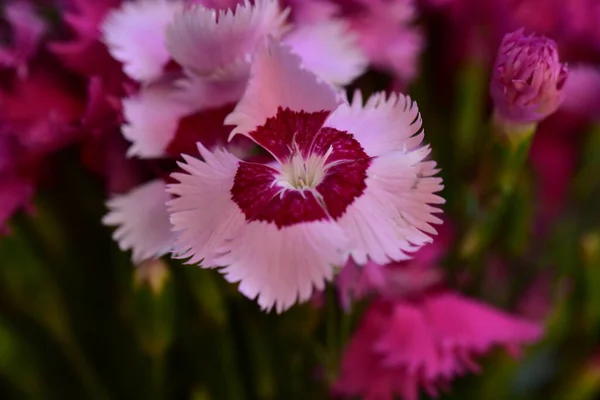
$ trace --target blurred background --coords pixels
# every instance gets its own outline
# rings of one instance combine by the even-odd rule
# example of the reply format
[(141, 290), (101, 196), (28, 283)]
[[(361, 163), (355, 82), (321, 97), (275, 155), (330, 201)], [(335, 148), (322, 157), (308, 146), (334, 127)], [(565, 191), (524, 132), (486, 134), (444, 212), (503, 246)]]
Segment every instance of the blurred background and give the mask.
[[(129, 253), (121, 251), (111, 237), (113, 229), (102, 225), (108, 195), (130, 188), (130, 175), (145, 176), (155, 173), (158, 163), (137, 163), (125, 157), (126, 143), (120, 133), (119, 86), (107, 110), (90, 116), (90, 87), (107, 83), (110, 72), (92, 57), (107, 56), (97, 27), (105, 14), (120, 5), (119, 0), (1, 1), (0, 52), (0, 218), (6, 228), (0, 240), (0, 399), (313, 399), (340, 397), (334, 388), (346, 348), (373, 296), (358, 299), (349, 312), (339, 301), (340, 289), (334, 283), (308, 303), (297, 305), (281, 315), (263, 312), (217, 272), (186, 265), (165, 257), (133, 266)], [(377, 91), (401, 90), (418, 102), (427, 139), (444, 180), (444, 220), (452, 227), (453, 237), (438, 265), (447, 288), (543, 326), (544, 333), (537, 342), (521, 347), (518, 358), (497, 347), (478, 358), (479, 371), (446, 381), (437, 399), (522, 399), (583, 400), (600, 398), (600, 93), (600, 2), (592, 0), (402, 0), (290, 0), (291, 20), (300, 24), (307, 14), (346, 20), (369, 58), (369, 70), (348, 86), (349, 94), (359, 88), (365, 97)], [(490, 90), (496, 56), (503, 36), (519, 28), (556, 40), (560, 62), (568, 64), (569, 75), (559, 109), (536, 123), (530, 142), (516, 156), (499, 137)], [(498, 209), (490, 195), (505, 178), (512, 182)], [(16, 4), (30, 6), (31, 16), (15, 18), (9, 10)], [(45, 139), (50, 125), (54, 136), (50, 142)], [(420, 399), (434, 398), (421, 390)], [(224, 6), (205, 1), (209, 7)]]

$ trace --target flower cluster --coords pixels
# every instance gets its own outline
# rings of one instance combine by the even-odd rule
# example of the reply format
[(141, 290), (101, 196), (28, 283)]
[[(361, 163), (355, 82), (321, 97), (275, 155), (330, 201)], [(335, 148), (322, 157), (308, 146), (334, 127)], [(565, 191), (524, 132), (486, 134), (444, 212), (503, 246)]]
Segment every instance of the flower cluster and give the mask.
[[(540, 268), (582, 254), (580, 262), (596, 266), (600, 254), (597, 228), (589, 214), (596, 214), (597, 202), (587, 200), (598, 192), (598, 119), (600, 115), (600, 6), (593, 0), (567, 2), (446, 0), (13, 0), (0, 4), (0, 235), (29, 234), (54, 264), (65, 251), (56, 241), (42, 247), (55, 220), (39, 218), (44, 227), (35, 227), (35, 210), (62, 206), (62, 216), (88, 209), (90, 187), (101, 181), (104, 191), (93, 219), (106, 237), (106, 246), (118, 247), (133, 266), (136, 289), (149, 284), (154, 301), (168, 295), (169, 269), (193, 264), (220, 279), (207, 293), (231, 286), (237, 301), (244, 301), (257, 310), (279, 314), (296, 305), (327, 296), (328, 305), (319, 310), (333, 349), (327, 349), (327, 389), (333, 396), (417, 400), (422, 390), (433, 398), (456, 377), (481, 370), (477, 360), (499, 347), (516, 358), (522, 347), (542, 340), (544, 317), (552, 306), (547, 289), (554, 276)], [(506, 311), (528, 303), (541, 305), (535, 321)], [(349, 314), (356, 318), (356, 329), (337, 343), (335, 325), (351, 326)], [(577, 249), (551, 249), (561, 234), (572, 236)], [(56, 184), (71, 189), (54, 198)], [(79, 231), (66, 237), (76, 242)]]

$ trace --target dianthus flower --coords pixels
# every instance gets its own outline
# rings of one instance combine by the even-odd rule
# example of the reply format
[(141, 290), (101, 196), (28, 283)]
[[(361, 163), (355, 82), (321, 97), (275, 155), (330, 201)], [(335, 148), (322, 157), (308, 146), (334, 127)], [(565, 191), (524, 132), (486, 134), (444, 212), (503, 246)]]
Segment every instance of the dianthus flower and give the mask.
[(500, 47), (494, 68), (491, 84), (491, 93), (498, 117), (503, 121), (513, 124), (522, 124), (537, 123), (557, 110), (563, 99), (563, 91), (568, 74), (566, 65), (560, 63), (556, 43), (548, 38), (524, 34), (522, 29), (505, 36)]
[(256, 298), (263, 309), (275, 307), (278, 312), (310, 297), (314, 288), (323, 289), (326, 280), (333, 278), (334, 266), (342, 266), (350, 254), (361, 265), (371, 259), (382, 263), (410, 258), (410, 253), (431, 240), (429, 234), (436, 234), (431, 224), (441, 222), (433, 213), (441, 211), (433, 205), (444, 202), (436, 193), (442, 189), (441, 179), (433, 176), (437, 172), (434, 161), (424, 161), (431, 149), (422, 145), (421, 119), (415, 103), (404, 95), (373, 95), (363, 107), (360, 95), (356, 94), (352, 104), (341, 100), (335, 88), (318, 79), (316, 75), (302, 67), (302, 61), (286, 46), (270, 39), (255, 55), (248, 88), (236, 108), (225, 121), (235, 127), (231, 135), (241, 134), (248, 137), (271, 154), (275, 161), (267, 164), (242, 161), (224, 150), (211, 151), (198, 145), (203, 160), (188, 157), (180, 165), (185, 172), (172, 175), (179, 183), (170, 185), (169, 192), (176, 197), (170, 202), (171, 221), (178, 236), (175, 249), (178, 256), (207, 268), (222, 266), (221, 271), (230, 282), (240, 282), (239, 291), (251, 298)]
[[(102, 25), (104, 40), (113, 56), (124, 64), (124, 72), (142, 85), (139, 92), (123, 100), (124, 123), (122, 134), (131, 144), (127, 155), (143, 158), (177, 158), (183, 153), (196, 152), (196, 141), (211, 150), (223, 146), (245, 160), (250, 154), (251, 140), (240, 135), (232, 142), (226, 143), (231, 127), (223, 124), (224, 117), (231, 111), (244, 92), (256, 49), (270, 37), (286, 42), (301, 59), (303, 66), (316, 72), (320, 77), (333, 84), (344, 85), (362, 73), (366, 65), (366, 59), (353, 43), (344, 23), (334, 20), (292, 25), (287, 23), (288, 9), (281, 9), (277, 0), (263, 0), (236, 2), (226, 0), (214, 1), (177, 1), (153, 0), (129, 2), (109, 13)], [(108, 202), (110, 212), (103, 221), (108, 224), (118, 226), (115, 237), (122, 249), (133, 249), (135, 262), (145, 255), (156, 257), (166, 253), (173, 234), (161, 221), (168, 220), (160, 179), (143, 188), (135, 189)], [(153, 209), (153, 213), (139, 213), (135, 204), (143, 204), (144, 209)]]
[(338, 276), (337, 284), (343, 304), (347, 309), (351, 298), (370, 296), (371, 301), (344, 353), (339, 378), (332, 390), (339, 395), (358, 396), (367, 400), (390, 400), (398, 396), (403, 400), (417, 400), (422, 387), (430, 396), (435, 396), (440, 388), (446, 388), (452, 379), (479, 370), (476, 359), (497, 347), (502, 347), (515, 355), (523, 344), (535, 342), (543, 332), (538, 324), (494, 308), (444, 287), (442, 274), (438, 266), (451, 242), (451, 233), (446, 222), (441, 228), (436, 241), (423, 247), (409, 261), (379, 265), (372, 262), (361, 268), (350, 261)]

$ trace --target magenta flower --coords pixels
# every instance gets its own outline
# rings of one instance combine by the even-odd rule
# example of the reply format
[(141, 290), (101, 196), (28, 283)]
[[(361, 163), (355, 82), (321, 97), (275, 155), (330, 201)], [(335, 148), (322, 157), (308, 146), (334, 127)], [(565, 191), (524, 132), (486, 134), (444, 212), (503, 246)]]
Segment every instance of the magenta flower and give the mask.
[(444, 388), (455, 377), (479, 370), (474, 358), (486, 353), (496, 346), (501, 346), (516, 354), (521, 344), (533, 342), (539, 338), (542, 332), (538, 325), (460, 295), (444, 287), (441, 272), (438, 265), (451, 243), (453, 234), (449, 225), (446, 221), (440, 229), (439, 236), (435, 242), (422, 247), (409, 261), (379, 265), (371, 262), (361, 268), (349, 262), (338, 276), (337, 283), (343, 305), (347, 308), (351, 299), (371, 295), (373, 299), (356, 332), (347, 347), (342, 362), (340, 376), (333, 390), (338, 394), (376, 400), (391, 399), (396, 395), (405, 400), (417, 400), (421, 387), (434, 397), (439, 387)]
[(543, 332), (537, 324), (516, 317), (448, 291), (438, 293), (432, 293), (412, 300), (374, 301), (364, 315), (358, 329), (346, 348), (342, 363), (340, 375), (333, 392), (349, 396), (360, 396), (366, 400), (393, 400), (397, 394), (403, 400), (418, 400), (420, 387), (425, 389), (430, 396), (435, 396), (440, 388), (456, 377), (479, 370), (474, 358), (484, 354), (498, 345), (515, 354), (521, 345), (537, 341)]
[(359, 42), (373, 65), (392, 73), (396, 79), (406, 85), (418, 76), (419, 68), (419, 58), (424, 47), (425, 43), (422, 32), (413, 24), (416, 19), (416, 3), (412, 0), (359, 0), (361, 10), (348, 16), (353, 30), (359, 38)]
[(491, 85), (491, 93), (495, 106), (497, 115), (503, 120), (515, 124), (525, 124), (538, 122), (557, 110), (563, 98), (563, 90), (568, 74), (566, 64), (560, 64), (556, 43), (550, 39), (533, 35), (525, 36), (522, 29), (505, 36), (500, 47), (494, 67)]
[(179, 182), (168, 189), (176, 198), (170, 202), (171, 221), (178, 236), (175, 247), (178, 256), (207, 268), (221, 267), (227, 281), (240, 282), (239, 291), (251, 298), (256, 298), (263, 309), (275, 308), (279, 312), (299, 301), (309, 300), (314, 288), (323, 289), (326, 280), (333, 278), (334, 266), (343, 266), (349, 254), (361, 265), (370, 259), (383, 262), (410, 258), (410, 253), (431, 240), (429, 234), (436, 234), (431, 224), (441, 222), (433, 213), (441, 211), (435, 206), (444, 202), (436, 193), (442, 189), (441, 179), (433, 176), (437, 171), (434, 162), (424, 160), (430, 152), (429, 146), (421, 146), (423, 135), (417, 107), (409, 98), (401, 95), (374, 95), (364, 106), (358, 93), (351, 104), (340, 100), (335, 89), (301, 66), (301, 59), (277, 41), (270, 41), (256, 53), (246, 94), (225, 122), (235, 126), (233, 133), (247, 136), (271, 154), (276, 161), (269, 164), (244, 162), (224, 150), (210, 151), (198, 145), (203, 161), (188, 156), (180, 165), (186, 172), (172, 175)]
[(111, 86), (119, 86), (123, 78), (120, 66), (108, 53), (107, 48), (99, 40), (101, 35), (100, 24), (111, 9), (119, 6), (122, 0), (100, 0), (91, 2), (86, 0), (71, 0), (69, 9), (64, 11), (64, 19), (71, 32), (71, 36), (68, 40), (51, 43), (48, 47), (53, 53), (57, 55), (68, 68), (86, 77), (101, 76), (105, 79), (110, 78)]

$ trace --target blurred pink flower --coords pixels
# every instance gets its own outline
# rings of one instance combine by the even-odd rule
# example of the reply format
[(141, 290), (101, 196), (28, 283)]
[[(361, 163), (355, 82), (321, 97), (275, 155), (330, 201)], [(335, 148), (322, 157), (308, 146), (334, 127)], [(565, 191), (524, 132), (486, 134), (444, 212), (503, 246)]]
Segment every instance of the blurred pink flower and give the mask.
[(522, 29), (505, 36), (499, 49), (493, 72), (490, 89), (497, 115), (503, 120), (517, 124), (531, 123), (540, 121), (557, 110), (563, 99), (563, 90), (568, 76), (566, 65), (560, 63), (556, 43), (548, 38), (524, 34)]
[(539, 325), (510, 315), (478, 302), (448, 291), (431, 293), (411, 300), (374, 301), (364, 315), (356, 332), (350, 341), (343, 357), (340, 375), (333, 389), (334, 393), (350, 396), (361, 396), (368, 400), (394, 399), (398, 395), (404, 400), (418, 400), (421, 387), (431, 396), (436, 396), (440, 387), (444, 388), (455, 377), (480, 370), (474, 359), (488, 352), (497, 345), (503, 347), (514, 355), (518, 353), (520, 346), (537, 341), (543, 333)]
[(330, 0), (283, 0), (283, 4), (284, 4), (291, 9), (291, 17), (295, 24), (308, 24), (322, 21), (334, 18), (339, 12), (339, 6)]
[(198, 4), (211, 9), (220, 10), (234, 9), (238, 4), (242, 4), (245, 0), (188, 0), (189, 4)]
[(78, 132), (77, 127), (84, 111), (81, 100), (77, 92), (70, 87), (68, 77), (46, 66), (45, 68), (39, 67), (30, 71), (26, 79), (15, 79), (9, 89), (0, 90), (0, 120), (18, 132), (18, 142), (31, 154), (42, 155), (47, 154), (58, 149), (74, 140)]
[(45, 171), (43, 167), (47, 156), (79, 138), (78, 123), (83, 112), (79, 98), (71, 91), (61, 75), (49, 69), (45, 70), (36, 67), (29, 70), (28, 74), (21, 79), (7, 79), (4, 83), (9, 87), (0, 89), (0, 174), (2, 178), (0, 184), (0, 230), (4, 230), (4, 225), (14, 212), (20, 209), (27, 208), (39, 178)]
[(48, 48), (58, 56), (67, 67), (81, 75), (87, 77), (100, 76), (111, 81), (113, 85), (119, 85), (122, 80), (122, 74), (120, 64), (109, 55), (106, 46), (100, 40), (101, 33), (99, 28), (106, 15), (121, 4), (121, 0), (97, 0), (93, 1), (83, 0), (71, 0), (69, 6), (65, 7), (64, 14), (64, 19), (71, 32), (70, 37), (64, 40), (51, 43)]
[[(187, 4), (183, 1), (161, 2), (133, 2), (111, 12), (102, 25), (105, 40), (112, 55), (125, 63), (125, 70), (132, 78), (147, 83), (140, 92), (123, 100), (123, 110), (126, 122), (123, 127), (123, 134), (132, 144), (128, 154), (143, 158), (164, 157), (174, 139), (181, 120), (209, 110), (217, 110), (239, 101), (246, 86), (251, 61), (257, 47), (269, 37), (279, 38), (302, 58), (304, 66), (329, 82), (342, 85), (349, 82), (362, 72), (366, 66), (364, 57), (353, 42), (352, 36), (347, 34), (348, 28), (340, 21), (323, 21), (293, 27), (287, 23), (288, 12), (280, 8), (276, 0), (241, 1), (234, 9), (216, 11), (198, 4)], [(165, 71), (170, 64), (176, 64), (180, 70)], [(145, 37), (143, 46), (131, 38)], [(164, 30), (154, 29), (157, 23), (166, 26)], [(148, 28), (154, 31), (152, 36), (145, 35)]]
[(435, 163), (424, 161), (431, 149), (421, 145), (423, 138), (418, 110), (410, 99), (401, 95), (375, 95), (364, 106), (358, 94), (352, 104), (341, 101), (335, 89), (301, 66), (301, 59), (285, 46), (271, 39), (255, 55), (249, 83), (244, 96), (225, 122), (235, 126), (232, 135), (241, 134), (251, 139), (273, 155), (276, 162), (265, 164), (243, 162), (224, 150), (210, 151), (199, 145), (202, 161), (188, 156), (180, 166), (187, 172), (172, 175), (179, 182), (168, 189), (176, 198), (170, 202), (171, 221), (178, 234), (175, 250), (179, 256), (207, 268), (220, 267), (227, 280), (240, 283), (239, 290), (249, 298), (256, 298), (263, 309), (275, 308), (279, 312), (299, 301), (310, 299), (314, 287), (321, 289), (333, 274), (333, 265), (343, 264), (348, 254), (363, 265), (369, 258), (382, 262), (410, 258), (408, 254), (429, 241), (436, 230), (430, 225), (441, 221), (433, 215), (444, 200), (434, 194), (441, 189), (441, 179), (435, 177)]
[(414, 24), (417, 17), (415, 1), (411, 0), (287, 0), (286, 4), (290, 5), (294, 21), (301, 23), (319, 21), (325, 21), (336, 18), (348, 24), (358, 43), (367, 57), (372, 66), (391, 73), (403, 88), (417, 77), (419, 72), (419, 58), (425, 44), (422, 33)]
[(494, 346), (502, 346), (516, 355), (520, 345), (536, 341), (543, 334), (540, 326), (465, 297), (444, 287), (439, 264), (451, 244), (453, 237), (451, 225), (446, 221), (439, 230), (439, 239), (417, 251), (411, 261), (382, 265), (370, 263), (361, 268), (349, 262), (340, 273), (337, 283), (344, 307), (348, 305), (352, 297), (357, 298), (368, 294), (372, 296), (372, 301), (347, 347), (343, 359), (339, 378), (333, 389), (334, 393), (350, 396), (362, 396), (366, 399), (393, 399), (396, 395), (405, 400), (417, 400), (422, 387), (430, 396), (435, 396), (440, 388), (445, 388), (452, 379), (470, 372), (479, 371), (474, 358), (489, 352)]
[(12, 42), (10, 47), (0, 47), (0, 68), (12, 68), (16, 69), (18, 75), (23, 79), (27, 74), (29, 61), (36, 55), (42, 38), (46, 31), (46, 26), (44, 22), (40, 17), (36, 15), (31, 4), (24, 1), (16, 1), (5, 6), (4, 11), (4, 15), (12, 30)]
[(585, 61), (594, 51), (596, 55), (600, 49), (600, 26), (598, 22), (600, 18), (600, 3), (596, 0), (574, 0), (570, 1), (552, 0), (518, 0), (511, 3), (512, 8), (511, 15), (514, 26), (522, 26), (529, 30), (551, 37), (559, 43), (562, 56), (569, 60)]
[(359, 43), (373, 66), (387, 71), (393, 74), (395, 79), (406, 85), (418, 76), (419, 68), (419, 58), (425, 44), (422, 33), (414, 24), (416, 17), (416, 3), (412, 0), (356, 0), (352, 1), (335, 1), (339, 7), (339, 15), (350, 24), (352, 31), (356, 34)]

